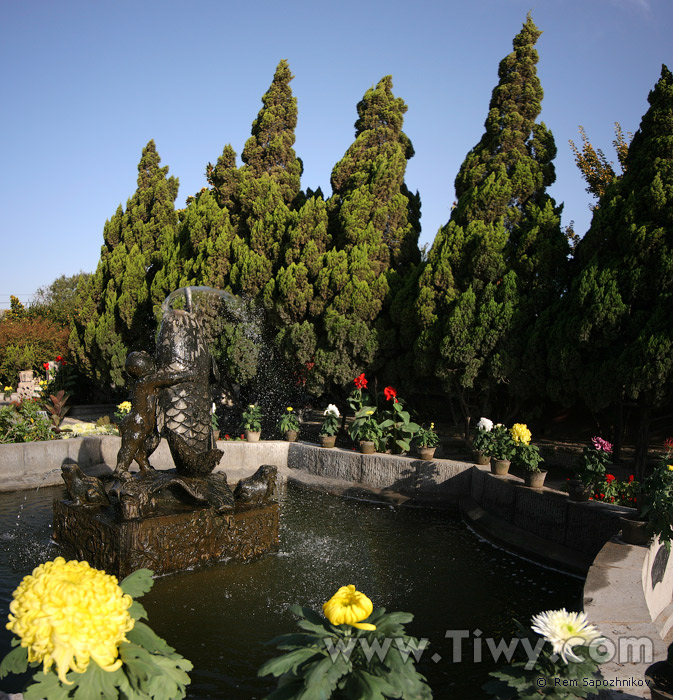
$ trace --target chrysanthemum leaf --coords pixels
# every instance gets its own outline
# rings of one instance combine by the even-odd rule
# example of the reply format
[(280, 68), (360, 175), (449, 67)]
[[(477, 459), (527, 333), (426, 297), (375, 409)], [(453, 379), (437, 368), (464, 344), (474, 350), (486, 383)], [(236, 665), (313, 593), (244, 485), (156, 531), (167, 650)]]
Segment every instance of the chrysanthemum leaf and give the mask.
[(35, 674), (33, 678), (34, 683), (27, 687), (23, 694), (24, 700), (42, 700), (47, 697), (50, 700), (67, 700), (71, 687), (67, 687), (61, 684), (56, 674), (50, 672), (46, 674), (41, 671)]
[(134, 598), (141, 597), (151, 589), (154, 583), (153, 576), (153, 571), (144, 568), (137, 570), (130, 574), (121, 581), (119, 585), (124, 593)]
[(147, 688), (153, 700), (179, 700), (186, 696), (186, 687), (190, 682), (190, 678), (187, 672), (193, 668), (191, 662), (177, 654), (172, 654), (168, 656), (153, 654), (152, 658), (155, 664), (159, 667), (161, 672), (153, 675), (150, 679)]
[(286, 673), (296, 673), (296, 669), (303, 663), (315, 656), (319, 656), (319, 654), (314, 648), (300, 648), (283, 655), (270, 660), (264, 663), (258, 671), (258, 676), (272, 675), (276, 677), (280, 676)]
[(102, 669), (94, 662), (90, 662), (84, 674), (69, 673), (68, 680), (74, 681), (74, 685), (68, 688), (70, 693), (74, 687), (74, 700), (116, 700), (119, 696), (119, 690), (130, 691), (128, 683), (120, 668), (113, 672), (107, 672)]
[(306, 691), (301, 695), (305, 700), (309, 700), (314, 697), (318, 700), (330, 697), (337, 686), (339, 679), (341, 678), (352, 670), (352, 664), (344, 659), (341, 654), (333, 661), (330, 657), (326, 657), (316, 663), (311, 664), (304, 676)]
[(143, 648), (152, 653), (156, 652), (169, 654), (175, 651), (164, 639), (160, 637), (145, 623), (136, 621), (133, 629), (126, 635), (129, 641), (134, 644)]
[(134, 600), (132, 604), (129, 609), (129, 613), (131, 617), (135, 620), (148, 619), (147, 611), (142, 604), (135, 600)]
[(26, 647), (16, 646), (0, 661), (0, 678), (3, 678), (10, 673), (22, 673), (26, 671), (28, 666), (28, 657)]

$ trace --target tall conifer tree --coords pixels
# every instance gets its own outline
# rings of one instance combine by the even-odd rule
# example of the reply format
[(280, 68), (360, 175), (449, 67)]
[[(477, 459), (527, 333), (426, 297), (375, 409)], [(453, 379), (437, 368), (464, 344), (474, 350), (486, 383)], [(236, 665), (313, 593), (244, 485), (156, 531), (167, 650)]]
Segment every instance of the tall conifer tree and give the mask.
[(550, 338), (550, 356), (559, 384), (572, 387), (595, 411), (619, 404), (625, 399), (637, 402), (640, 415), (637, 456), (637, 466), (642, 476), (649, 438), (651, 411), (669, 403), (673, 397), (673, 235), (673, 74), (663, 65), (660, 79), (648, 96), (649, 107), (628, 149), (622, 176), (609, 184), (595, 209), (590, 229), (576, 248), (577, 272), (567, 295), (561, 300), (554, 316), (556, 320)]
[(259, 297), (282, 263), (281, 256), (289, 228), (293, 226), (296, 219), (292, 206), (300, 191), (300, 178), (303, 167), (292, 147), (295, 140), (294, 130), (297, 122), (297, 104), (290, 87), (292, 77), (287, 60), (280, 60), (269, 89), (262, 98), (263, 106), (253, 124), (251, 136), (246, 143), (242, 153), (243, 166), (239, 169), (238, 186), (238, 201), (240, 209), (237, 237), (232, 243), (232, 265), (230, 273), (231, 286), (234, 291), (250, 298)]
[(333, 193), (327, 204), (333, 248), (327, 254), (316, 283), (320, 295), (328, 298), (318, 337), (313, 378), (316, 387), (345, 386), (359, 373), (368, 369), (377, 369), (384, 351), (394, 348), (394, 331), (384, 317), (384, 307), (388, 302), (392, 285), (398, 285), (397, 275), (421, 259), (417, 244), (419, 230), (420, 204), (418, 196), (409, 194), (404, 182), (406, 162), (413, 154), (412, 144), (402, 130), (404, 114), (407, 108), (403, 100), (392, 95), (392, 77), (386, 76), (374, 87), (369, 89), (357, 106), (356, 139), (333, 170), (331, 181)]
[(513, 42), (513, 51), (500, 62), (498, 86), (493, 90), (484, 134), (478, 144), (468, 153), (455, 181), (457, 199), (449, 223), (438, 232), (422, 275), (416, 305), (420, 326), (415, 348), (417, 371), (440, 379), (446, 391), (459, 399), (465, 418), (488, 405), (489, 394), (505, 383), (515, 395), (526, 394), (535, 383), (541, 392), (540, 377), (531, 375), (527, 346), (527, 326), (563, 290), (568, 243), (560, 228), (560, 210), (545, 190), (556, 179), (552, 161), (556, 153), (553, 136), (543, 123), (537, 123), (543, 92), (536, 71), (538, 56), (534, 46), (541, 33), (529, 16)]
[(119, 206), (115, 214), (104, 226), (104, 242), (97, 270), (82, 290), (80, 297), (79, 312), (73, 323), (69, 344), (81, 368), (107, 392), (126, 384), (123, 372), (126, 355), (131, 350), (153, 350), (156, 324), (152, 308), (163, 299), (164, 289), (155, 288), (157, 297), (152, 296), (153, 281), (165, 264), (165, 256), (174, 239), (177, 219), (174, 204), (178, 190), (178, 178), (168, 176), (168, 166), (160, 167), (160, 160), (154, 141), (150, 141), (143, 150), (138, 169), (137, 190), (127, 203), (126, 210)]

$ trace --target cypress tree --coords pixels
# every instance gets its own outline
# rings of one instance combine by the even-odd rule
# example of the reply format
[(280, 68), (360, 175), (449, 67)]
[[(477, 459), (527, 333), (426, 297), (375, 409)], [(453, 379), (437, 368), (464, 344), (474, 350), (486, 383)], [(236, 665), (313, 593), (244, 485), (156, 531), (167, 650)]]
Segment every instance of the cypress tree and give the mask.
[[(243, 166), (239, 169), (236, 183), (239, 215), (236, 238), (232, 243), (231, 287), (236, 292), (250, 298), (260, 298), (263, 290), (282, 264), (281, 255), (289, 229), (293, 226), (296, 219), (292, 206), (300, 191), (300, 178), (303, 168), (292, 147), (295, 140), (294, 130), (297, 122), (297, 106), (290, 87), (292, 77), (287, 60), (281, 60), (275, 72), (271, 85), (262, 98), (263, 106), (253, 123), (250, 137), (247, 141), (242, 153)], [(215, 172), (216, 176), (232, 175), (231, 165), (223, 162), (219, 172)]]
[(458, 398), (464, 417), (488, 409), (491, 395), (505, 384), (515, 399), (529, 395), (533, 389), (543, 390), (542, 381), (531, 364), (533, 355), (528, 346), (528, 328), (536, 317), (558, 296), (564, 285), (568, 243), (560, 227), (560, 209), (546, 191), (556, 178), (552, 161), (556, 154), (553, 136), (544, 124), (536, 122), (543, 93), (536, 71), (538, 55), (534, 45), (541, 34), (529, 16), (513, 42), (513, 50), (499, 65), (499, 82), (492, 94), (484, 133), (478, 144), (468, 153), (455, 180), (456, 200), (449, 222), (438, 232), (420, 279), (416, 308), (420, 324), (415, 350), (417, 371), (440, 379), (445, 390)]
[(318, 332), (313, 381), (316, 387), (345, 386), (362, 371), (379, 369), (386, 353), (392, 356), (395, 346), (394, 331), (384, 313), (391, 297), (391, 288), (399, 287), (399, 276), (421, 259), (417, 244), (419, 230), (420, 204), (418, 196), (408, 193), (404, 180), (407, 159), (413, 156), (413, 146), (402, 130), (403, 116), (407, 109), (403, 100), (392, 94), (392, 77), (386, 76), (366, 92), (357, 106), (358, 118), (355, 124), (355, 140), (333, 170), (331, 180), (333, 193), (327, 204), (333, 249), (328, 251), (315, 284), (320, 296), (328, 299)]
[(559, 305), (550, 341), (550, 357), (559, 381), (574, 388), (590, 407), (597, 410), (620, 405), (623, 400), (635, 401), (640, 412), (637, 446), (637, 468), (641, 476), (644, 470), (652, 411), (669, 403), (673, 397), (673, 188), (673, 74), (663, 65), (660, 79), (648, 96), (649, 107), (629, 147), (622, 176), (613, 180), (595, 209), (590, 229), (577, 246), (575, 260), (577, 271), (569, 291)]
[(159, 167), (160, 159), (153, 140), (143, 150), (138, 169), (137, 190), (127, 203), (126, 210), (119, 206), (115, 214), (104, 226), (104, 243), (97, 269), (81, 292), (78, 314), (73, 323), (69, 344), (82, 370), (107, 391), (123, 386), (125, 382), (123, 371), (126, 355), (131, 350), (153, 350), (155, 325), (153, 307), (163, 300), (165, 290), (153, 285), (157, 275), (163, 267), (174, 237), (177, 219), (174, 204), (178, 189), (178, 178), (168, 176), (168, 167)]

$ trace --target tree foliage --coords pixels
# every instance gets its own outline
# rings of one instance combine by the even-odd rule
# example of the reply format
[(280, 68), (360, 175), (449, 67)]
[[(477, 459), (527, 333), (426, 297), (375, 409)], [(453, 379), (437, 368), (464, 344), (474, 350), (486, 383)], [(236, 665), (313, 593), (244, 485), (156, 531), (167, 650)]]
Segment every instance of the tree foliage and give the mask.
[(673, 316), (670, 311), (673, 300), (673, 101), (673, 74), (663, 65), (660, 79), (648, 96), (649, 107), (629, 147), (623, 175), (609, 185), (594, 212), (590, 229), (576, 248), (576, 270), (570, 290), (559, 305), (550, 340), (550, 357), (557, 381), (554, 388), (570, 386), (596, 411), (627, 399), (638, 402), (641, 416), (638, 451), (640, 471), (644, 466), (651, 409), (667, 404), (673, 397)]
[[(580, 150), (573, 141), (568, 140), (574, 155), (576, 164), (587, 184), (586, 191), (599, 199), (605, 194), (607, 188), (621, 173), (615, 171), (613, 162), (609, 161), (601, 149), (595, 149), (589, 140), (583, 126), (579, 125), (579, 130), (582, 140), (582, 149)], [(618, 162), (622, 172), (625, 170), (627, 154), (632, 135), (629, 131), (625, 136), (619, 122), (614, 122), (615, 138), (612, 143), (616, 153)]]
[(457, 200), (448, 223), (437, 234), (420, 279), (415, 306), (419, 327), (415, 345), (416, 369), (422, 375), (439, 377), (445, 390), (458, 397), (465, 416), (488, 405), (489, 396), (505, 385), (514, 398), (526, 397), (532, 387), (540, 391), (540, 379), (529, 362), (531, 353), (526, 344), (528, 326), (563, 288), (568, 243), (560, 228), (560, 209), (545, 191), (555, 180), (553, 161), (556, 151), (553, 136), (544, 124), (536, 122), (543, 93), (536, 71), (538, 56), (534, 46), (541, 33), (529, 16), (513, 42), (513, 51), (499, 63), (499, 83), (493, 91), (483, 136), (466, 157), (455, 180)]
[(98, 268), (78, 297), (79, 311), (70, 336), (70, 346), (82, 370), (99, 383), (104, 392), (125, 385), (123, 369), (126, 356), (130, 350), (153, 350), (155, 326), (154, 307), (162, 302), (169, 286), (155, 283), (158, 272), (165, 271), (174, 244), (177, 219), (174, 204), (178, 189), (178, 178), (168, 176), (168, 167), (159, 167), (160, 160), (154, 141), (150, 141), (143, 150), (138, 169), (137, 190), (128, 201), (125, 211), (120, 205), (112, 218), (106, 222), (103, 233), (104, 241)]

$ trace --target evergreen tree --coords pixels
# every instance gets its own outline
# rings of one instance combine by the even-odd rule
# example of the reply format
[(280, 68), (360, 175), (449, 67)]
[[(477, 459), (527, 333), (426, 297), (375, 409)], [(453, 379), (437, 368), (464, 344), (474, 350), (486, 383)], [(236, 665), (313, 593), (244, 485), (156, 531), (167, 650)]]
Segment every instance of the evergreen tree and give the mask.
[(577, 271), (570, 289), (558, 306), (550, 339), (550, 357), (558, 383), (555, 388), (561, 395), (561, 385), (574, 389), (594, 411), (620, 405), (624, 399), (636, 402), (640, 413), (637, 456), (637, 469), (643, 475), (652, 411), (670, 402), (673, 397), (673, 210), (673, 74), (663, 65), (660, 79), (648, 96), (649, 107), (629, 147), (623, 175), (609, 185), (594, 212), (590, 229), (577, 246), (575, 260)]
[(560, 228), (560, 210), (545, 190), (556, 179), (552, 161), (556, 154), (553, 136), (543, 123), (536, 122), (543, 93), (536, 71), (538, 55), (534, 47), (541, 33), (529, 16), (513, 42), (513, 51), (499, 63), (499, 82), (492, 94), (484, 133), (478, 144), (467, 154), (455, 182), (457, 200), (448, 223), (438, 233), (419, 281), (416, 309), (420, 325), (415, 346), (416, 368), (422, 374), (439, 378), (447, 392), (458, 399), (465, 418), (488, 409), (493, 393), (506, 384), (510, 396), (520, 400), (544, 388), (539, 366), (532, 362), (535, 355), (528, 346), (530, 324), (564, 289), (568, 243)]
[(232, 183), (236, 183), (238, 206), (233, 208), (238, 218), (236, 236), (231, 245), (231, 265), (230, 278), (232, 290), (249, 298), (260, 298), (263, 290), (282, 264), (281, 255), (289, 229), (294, 225), (296, 217), (292, 206), (300, 191), (300, 178), (303, 168), (292, 147), (295, 140), (294, 130), (297, 122), (297, 106), (290, 87), (292, 77), (287, 60), (280, 60), (270, 87), (262, 98), (263, 106), (253, 124), (251, 135), (242, 152), (243, 165), (234, 179), (231, 164), (231, 154), (223, 155), (223, 162), (214, 171), (215, 180), (224, 191), (221, 195), (223, 204), (227, 199)]
[(178, 178), (168, 176), (168, 167), (159, 167), (160, 160), (154, 141), (150, 141), (143, 150), (138, 169), (137, 189), (124, 210), (119, 206), (114, 216), (106, 222), (103, 233), (104, 241), (97, 270), (79, 294), (79, 312), (74, 320), (70, 340), (71, 349), (84, 373), (98, 383), (105, 393), (125, 384), (123, 371), (126, 355), (131, 350), (153, 350), (155, 325), (154, 307), (162, 301), (169, 289), (153, 283), (165, 264), (175, 238), (176, 215), (174, 203), (178, 190)]
[(355, 124), (355, 140), (339, 163), (333, 169), (331, 180), (333, 193), (327, 204), (333, 248), (328, 251), (316, 282), (319, 296), (328, 299), (317, 336), (313, 381), (315, 387), (346, 386), (362, 371), (378, 369), (385, 354), (394, 355), (394, 330), (383, 312), (391, 297), (391, 287), (399, 287), (399, 275), (421, 259), (417, 244), (419, 231), (420, 203), (418, 196), (409, 194), (404, 182), (406, 162), (414, 154), (411, 142), (402, 130), (404, 114), (407, 108), (403, 100), (392, 94), (392, 78), (386, 75), (376, 86), (369, 89), (357, 106), (358, 118)]

